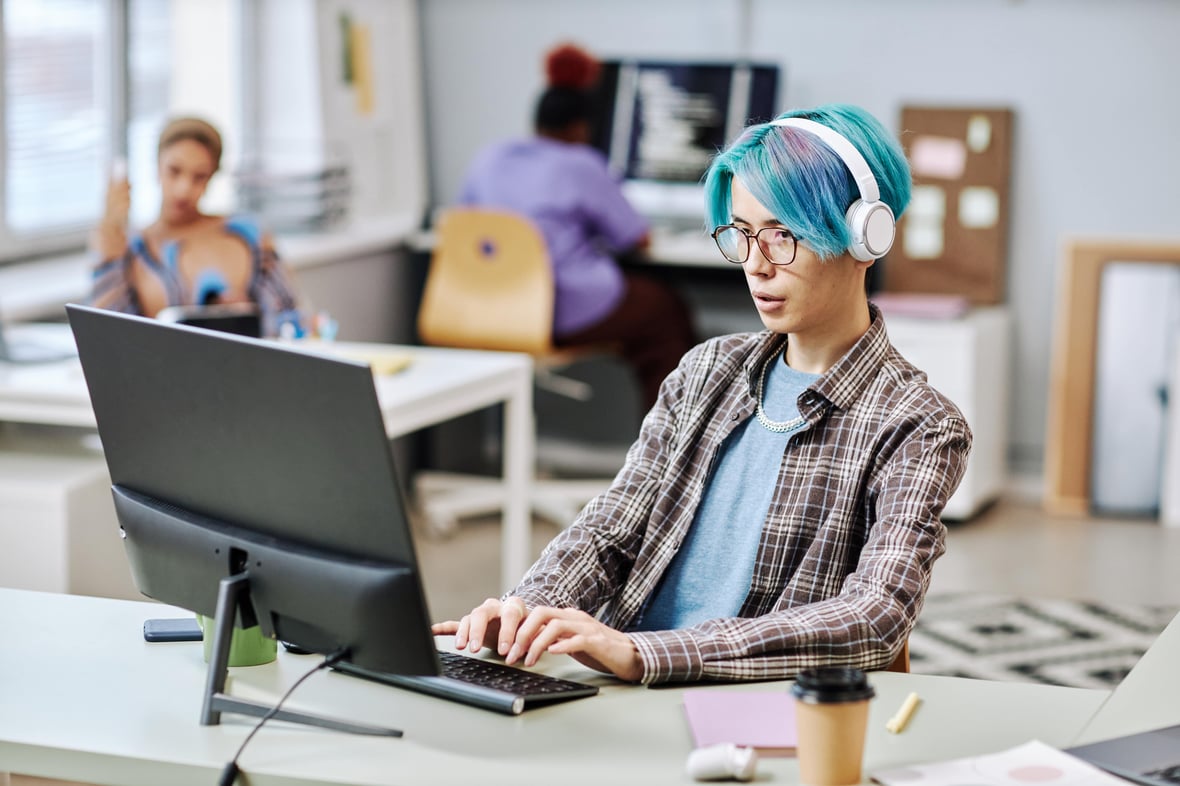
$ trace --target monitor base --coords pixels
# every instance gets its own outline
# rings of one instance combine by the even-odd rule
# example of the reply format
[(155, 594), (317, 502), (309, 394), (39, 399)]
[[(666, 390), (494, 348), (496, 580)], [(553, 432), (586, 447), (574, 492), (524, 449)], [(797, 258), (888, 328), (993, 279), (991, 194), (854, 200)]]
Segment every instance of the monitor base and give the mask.
[(261, 703), (233, 697), (225, 693), (230, 643), (240, 603), (249, 586), (248, 574), (243, 572), (222, 579), (219, 586), (212, 647), (210, 655), (205, 692), (200, 721), (201, 725), (219, 725), (222, 712), (286, 721), (349, 733), (376, 736), (401, 737), (404, 732), (396, 729), (352, 722), (314, 714), (283, 710)]

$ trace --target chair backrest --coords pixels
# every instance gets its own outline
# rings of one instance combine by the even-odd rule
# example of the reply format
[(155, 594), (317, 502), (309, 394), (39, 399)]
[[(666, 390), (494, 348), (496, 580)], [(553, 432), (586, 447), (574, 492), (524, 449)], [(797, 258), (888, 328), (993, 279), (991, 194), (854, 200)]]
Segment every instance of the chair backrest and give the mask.
[(907, 639), (902, 648), (891, 664), (887, 667), (887, 671), (906, 673), (910, 673), (910, 667), (909, 644)]
[(418, 329), (421, 340), (430, 345), (526, 352), (537, 356), (551, 352), (554, 297), (553, 273), (544, 239), (532, 222), (521, 215), (499, 210), (460, 208), (444, 212), (437, 229), (437, 238), (418, 315)]

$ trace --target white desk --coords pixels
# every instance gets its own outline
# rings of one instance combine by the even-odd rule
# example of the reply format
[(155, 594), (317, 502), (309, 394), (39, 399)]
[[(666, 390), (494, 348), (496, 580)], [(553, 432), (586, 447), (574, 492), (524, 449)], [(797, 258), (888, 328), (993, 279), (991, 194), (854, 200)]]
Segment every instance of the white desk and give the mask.
[[(359, 737), (279, 723), (269, 724), (252, 740), (240, 762), (253, 786), (325, 784), (513, 784), (685, 784), (684, 763), (692, 745), (682, 710), (683, 687), (647, 688), (625, 685), (583, 669), (568, 658), (544, 658), (546, 672), (601, 684), (601, 695), (509, 717), (333, 673), (318, 673), (294, 693), (289, 706), (398, 727), (406, 733), (401, 739)], [(205, 673), (200, 644), (146, 644), (141, 637), (142, 620), (163, 613), (157, 604), (0, 589), (0, 698), (0, 770), (125, 786), (211, 784), (254, 724), (252, 719), (226, 715), (220, 726), (202, 727), (198, 723)], [(1107, 692), (880, 672), (870, 676), (878, 694), (871, 708), (865, 770), (1001, 750), (1036, 737), (1054, 745), (1066, 745), (1106, 696)], [(276, 663), (232, 670), (231, 694), (271, 701), (317, 660), (288, 654), (281, 649)], [(797, 767), (794, 758), (764, 758), (759, 767), (759, 783), (797, 783)], [(925, 698), (904, 734), (891, 735), (883, 728), (910, 690)], [(757, 690), (786, 689), (785, 682), (691, 689)]]
[[(352, 351), (408, 353), (413, 359), (407, 368), (395, 374), (375, 376), (375, 384), (388, 435), (391, 439), (501, 402), (505, 405), (503, 477), (509, 493), (503, 516), (501, 570), (503, 589), (513, 586), (528, 566), (531, 522), (528, 506), (529, 488), (534, 472), (535, 433), (532, 404), (532, 358), (524, 354), (484, 351), (339, 343), (318, 345), (313, 351)], [(0, 362), (0, 421), (9, 421), (95, 428), (95, 421), (81, 369), (77, 359), (41, 365), (14, 365)], [(20, 326), (24, 330), (61, 336), (67, 325)]]
[(664, 227), (654, 226), (651, 232), (649, 246), (645, 256), (641, 261), (647, 264), (666, 266), (711, 268), (732, 270), (740, 267), (728, 262), (723, 258), (713, 239), (702, 228), (675, 230)]

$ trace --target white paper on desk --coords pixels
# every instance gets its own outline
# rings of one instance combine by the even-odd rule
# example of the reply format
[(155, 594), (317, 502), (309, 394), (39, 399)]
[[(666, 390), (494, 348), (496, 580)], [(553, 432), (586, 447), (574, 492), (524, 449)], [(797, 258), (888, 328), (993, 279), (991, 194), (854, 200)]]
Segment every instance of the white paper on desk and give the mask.
[(871, 779), (886, 786), (1042, 786), (1126, 786), (1126, 782), (1072, 756), (1039, 741), (1033, 741), (998, 753), (872, 772)]

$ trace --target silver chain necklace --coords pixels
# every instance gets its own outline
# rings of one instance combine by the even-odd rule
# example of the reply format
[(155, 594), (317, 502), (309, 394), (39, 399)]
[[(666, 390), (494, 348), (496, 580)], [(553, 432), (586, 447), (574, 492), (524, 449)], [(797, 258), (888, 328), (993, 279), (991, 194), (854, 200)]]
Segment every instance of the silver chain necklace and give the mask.
[(801, 415), (789, 421), (781, 422), (771, 420), (766, 414), (763, 407), (763, 395), (767, 371), (770, 365), (780, 354), (774, 352), (763, 364), (757, 387), (757, 402), (756, 413), (759, 423), (768, 430), (777, 433), (785, 433), (796, 429), (805, 424), (807, 420)]

